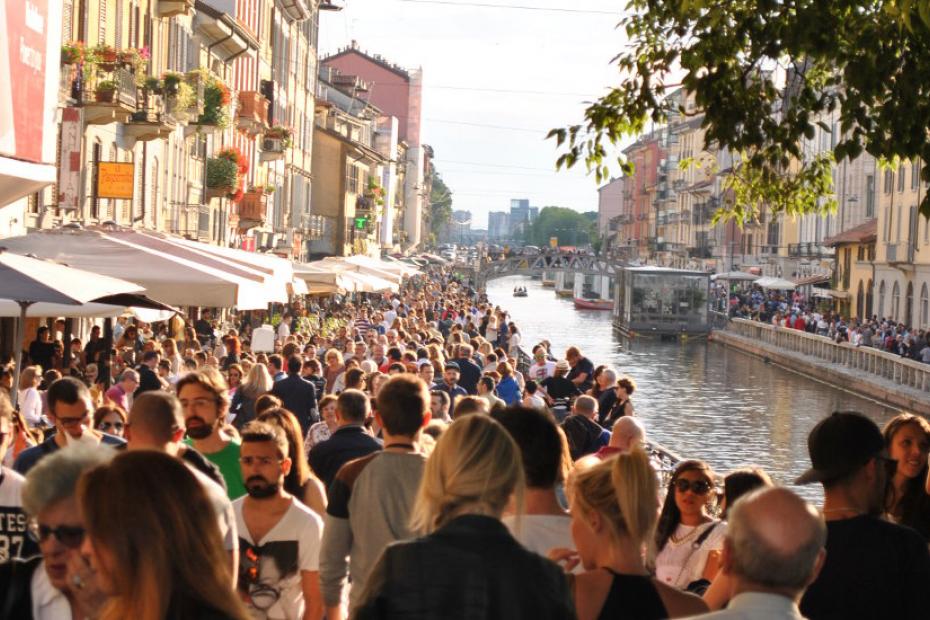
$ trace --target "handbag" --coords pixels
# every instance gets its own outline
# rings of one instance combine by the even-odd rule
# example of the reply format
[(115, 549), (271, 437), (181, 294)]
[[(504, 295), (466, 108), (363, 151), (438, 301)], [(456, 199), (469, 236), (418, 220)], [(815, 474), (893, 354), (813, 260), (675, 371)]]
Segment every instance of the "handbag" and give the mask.
[[(691, 551), (685, 561), (682, 570), (686, 567), (688, 563), (691, 559), (695, 551), (699, 550), (703, 544), (709, 537), (719, 522), (715, 522), (710, 526), (691, 544)], [(685, 591), (693, 593), (702, 596), (710, 586), (711, 582), (703, 577), (687, 584)]]

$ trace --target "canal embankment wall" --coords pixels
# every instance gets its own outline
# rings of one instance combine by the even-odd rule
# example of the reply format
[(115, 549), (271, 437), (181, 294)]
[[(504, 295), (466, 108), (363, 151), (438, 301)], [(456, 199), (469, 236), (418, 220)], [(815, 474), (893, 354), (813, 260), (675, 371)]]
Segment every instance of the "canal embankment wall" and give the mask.
[(722, 329), (714, 330), (710, 337), (713, 342), (739, 350), (809, 377), (881, 402), (889, 406), (930, 417), (930, 364), (925, 364), (869, 347), (858, 347), (845, 343), (835, 343), (829, 338), (800, 331), (742, 319), (733, 319)]

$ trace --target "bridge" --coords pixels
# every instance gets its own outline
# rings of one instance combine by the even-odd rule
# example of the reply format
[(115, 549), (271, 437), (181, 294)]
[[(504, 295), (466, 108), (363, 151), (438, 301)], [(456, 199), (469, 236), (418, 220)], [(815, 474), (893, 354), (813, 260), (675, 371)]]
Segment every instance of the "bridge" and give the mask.
[(471, 276), (478, 290), (483, 290), (489, 280), (516, 275), (535, 275), (552, 274), (565, 271), (585, 275), (593, 275), (613, 277), (623, 264), (588, 255), (558, 252), (547, 252), (533, 256), (511, 256), (492, 261), (485, 258), (465, 263), (456, 263), (454, 268)]

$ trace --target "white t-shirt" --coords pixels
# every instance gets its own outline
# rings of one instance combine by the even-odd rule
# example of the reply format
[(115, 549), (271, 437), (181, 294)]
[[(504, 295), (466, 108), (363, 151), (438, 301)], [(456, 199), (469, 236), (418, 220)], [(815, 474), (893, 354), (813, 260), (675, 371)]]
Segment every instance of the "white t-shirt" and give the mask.
[[(683, 590), (692, 582), (702, 578), (708, 555), (713, 550), (721, 551), (727, 528), (726, 524), (718, 521), (696, 526), (680, 524), (674, 533), (674, 537), (679, 542), (674, 542), (671, 537), (656, 558), (656, 576), (659, 581)], [(696, 550), (693, 545), (709, 527), (716, 525), (710, 534)]]
[(550, 550), (558, 548), (575, 549), (575, 545), (570, 532), (571, 516), (567, 515), (522, 515), (519, 521), (513, 516), (505, 516), (501, 520), (516, 540), (529, 550), (547, 558)]
[(21, 492), (24, 480), (23, 476), (6, 467), (0, 467), (0, 563), (4, 563), (12, 557), (24, 557), (22, 553), (24, 547), (35, 552), (35, 546), (27, 536), (27, 518), (22, 509)]
[(277, 331), (278, 339), (283, 342), (285, 339), (291, 335), (290, 327), (287, 321), (282, 320), (279, 324)]
[(19, 395), (20, 410), (30, 428), (40, 425), (42, 421), (43, 406), (41, 395), (35, 387), (19, 390)]
[(541, 410), (547, 410), (547, 405), (544, 399), (537, 394), (532, 394), (534, 395), (529, 395), (524, 398), (524, 405), (528, 407)]
[(224, 548), (229, 551), (238, 549), (238, 531), (235, 513), (226, 491), (218, 484), (203, 473), (192, 466), (188, 465), (188, 469), (193, 473), (204, 489), (210, 502), (216, 513), (220, 530), (224, 543)]
[(538, 383), (547, 378), (554, 376), (556, 365), (556, 363), (552, 361), (547, 360), (541, 363), (534, 362), (529, 368), (527, 374), (527, 378), (534, 380)]
[[(275, 620), (288, 620), (302, 618), (304, 610), (304, 602), (301, 584), (301, 572), (314, 572), (319, 570), (319, 554), (323, 526), (321, 518), (296, 499), (292, 499), (290, 508), (261, 541), (253, 541), (242, 513), (243, 505), (248, 495), (233, 502), (240, 539), (240, 569), (239, 590), (248, 592), (249, 598), (247, 605), (253, 618)], [(255, 578), (249, 582), (244, 580), (243, 575), (251, 566), (255, 568)], [(258, 559), (250, 559), (254, 555)]]

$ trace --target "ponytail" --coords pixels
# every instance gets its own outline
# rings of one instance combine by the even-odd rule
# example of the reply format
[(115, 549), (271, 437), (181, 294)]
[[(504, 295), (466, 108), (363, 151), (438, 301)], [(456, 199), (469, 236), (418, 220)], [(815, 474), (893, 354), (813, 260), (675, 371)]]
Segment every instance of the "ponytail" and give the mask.
[(614, 459), (611, 470), (611, 478), (627, 534), (632, 539), (638, 543), (642, 543), (652, 537), (657, 519), (658, 497), (658, 485), (655, 471), (650, 464), (649, 458), (642, 448), (636, 447), (632, 451), (620, 454)]

